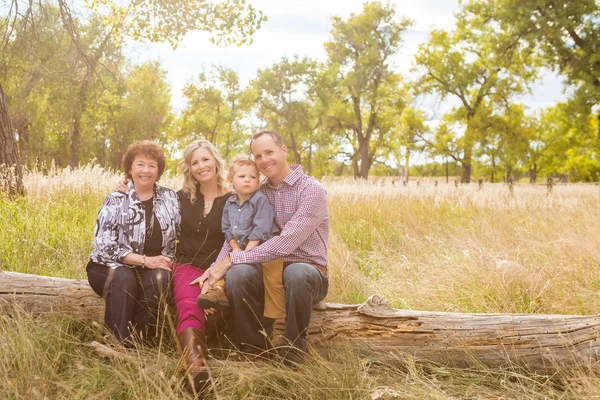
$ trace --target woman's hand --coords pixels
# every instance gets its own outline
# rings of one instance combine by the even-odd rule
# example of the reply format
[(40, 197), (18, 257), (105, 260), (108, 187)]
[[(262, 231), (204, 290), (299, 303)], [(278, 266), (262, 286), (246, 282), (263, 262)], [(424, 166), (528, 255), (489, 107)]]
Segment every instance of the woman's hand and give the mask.
[(123, 193), (126, 193), (128, 189), (127, 184), (128, 184), (128, 180), (129, 179), (125, 178), (120, 182), (119, 182), (116, 188), (116, 191)]
[(145, 259), (144, 267), (151, 269), (163, 269), (168, 271), (172, 271), (172, 260), (168, 257), (160, 255), (159, 256), (147, 257)]

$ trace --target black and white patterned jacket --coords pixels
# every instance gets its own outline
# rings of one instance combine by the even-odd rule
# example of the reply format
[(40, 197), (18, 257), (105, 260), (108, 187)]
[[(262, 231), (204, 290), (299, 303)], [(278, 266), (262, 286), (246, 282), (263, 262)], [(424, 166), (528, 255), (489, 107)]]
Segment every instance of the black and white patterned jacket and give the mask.
[[(127, 193), (114, 192), (107, 195), (98, 213), (94, 235), (93, 248), (90, 258), (96, 263), (105, 265), (114, 268), (122, 266), (135, 267), (122, 263), (122, 259), (131, 252), (144, 255), (144, 249), (146, 226), (144, 207), (130, 181)], [(162, 255), (174, 258), (176, 239), (179, 232), (180, 222), (180, 208), (178, 196), (173, 190), (155, 184), (155, 194), (153, 200), (153, 210), (162, 232)]]

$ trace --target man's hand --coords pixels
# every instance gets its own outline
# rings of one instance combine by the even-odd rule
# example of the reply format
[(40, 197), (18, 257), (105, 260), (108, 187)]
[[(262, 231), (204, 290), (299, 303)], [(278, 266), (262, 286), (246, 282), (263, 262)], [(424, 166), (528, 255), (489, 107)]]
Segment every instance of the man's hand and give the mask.
[(223, 259), (217, 263), (215, 263), (213, 267), (208, 269), (198, 278), (192, 281), (189, 285), (192, 285), (196, 284), (200, 285), (201, 293), (203, 294), (218, 281), (223, 278), (229, 269), (232, 265), (229, 255)]
[(223, 259), (217, 263), (216, 263), (210, 268), (205, 272), (201, 278), (207, 280), (209, 285), (212, 286), (218, 281), (223, 278), (232, 265), (231, 260), (232, 259), (228, 256)]
[(208, 280), (206, 280), (200, 285), (201, 287), (201, 295), (206, 294), (211, 288), (211, 286), (209, 284)]

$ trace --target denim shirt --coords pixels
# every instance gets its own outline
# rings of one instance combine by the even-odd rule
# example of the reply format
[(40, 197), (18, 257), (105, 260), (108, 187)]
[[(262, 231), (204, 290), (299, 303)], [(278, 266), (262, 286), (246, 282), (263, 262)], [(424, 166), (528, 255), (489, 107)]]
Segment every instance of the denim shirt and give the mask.
[[(122, 259), (130, 253), (144, 254), (145, 234), (146, 230), (145, 211), (131, 181), (127, 193), (114, 192), (107, 195), (97, 216), (94, 234), (93, 249), (90, 257), (93, 262), (113, 268), (122, 266), (135, 267), (123, 263)], [(155, 184), (155, 191), (153, 199), (153, 211), (162, 232), (162, 247), (161, 254), (174, 259), (176, 239), (179, 231), (180, 221), (180, 209), (179, 200), (175, 192), (170, 189)]]
[(241, 204), (237, 195), (230, 196), (225, 205), (222, 218), (222, 229), (225, 236), (226, 243), (233, 239), (237, 242), (239, 247), (243, 250), (251, 240), (257, 240), (263, 242), (271, 238), (280, 231), (275, 223), (275, 213), (273, 208), (264, 194), (257, 190), (244, 202)]

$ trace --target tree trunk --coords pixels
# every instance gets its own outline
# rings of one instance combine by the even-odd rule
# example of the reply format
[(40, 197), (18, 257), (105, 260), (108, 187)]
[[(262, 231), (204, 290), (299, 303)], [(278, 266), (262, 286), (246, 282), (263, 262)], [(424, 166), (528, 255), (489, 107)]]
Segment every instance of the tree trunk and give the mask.
[(405, 175), (404, 180), (407, 184), (409, 180), (409, 176), (410, 158), (410, 150), (409, 146), (406, 146), (405, 168), (405, 172), (404, 175)]
[(361, 163), (360, 164), (360, 168), (359, 177), (364, 180), (367, 180), (370, 168), (369, 141), (365, 138), (359, 138), (359, 154)]
[(536, 182), (537, 178), (537, 164), (535, 163), (531, 166), (530, 167), (530, 183), (533, 184)]
[(356, 152), (354, 156), (352, 159), (352, 166), (354, 178), (359, 178), (360, 176), (359, 168), (358, 163), (358, 155)]
[(511, 179), (512, 175), (512, 173), (513, 169), (511, 164), (506, 164), (506, 182), (507, 182)]
[(22, 167), (17, 144), (8, 110), (2, 85), (0, 85), (0, 191), (7, 194), (12, 197), (16, 195), (22, 195), (25, 193), (22, 174)]
[(471, 166), (471, 161), (470, 159), (468, 160), (463, 160), (462, 164), (462, 168), (461, 183), (470, 183), (472, 164)]
[(472, 148), (471, 148), (467, 146), (467, 147), (464, 152), (464, 156), (461, 163), (462, 163), (462, 170), (461, 183), (466, 183), (466, 184), (470, 183), (471, 176), (472, 170)]
[(449, 183), (449, 164), (448, 157), (446, 157), (445, 169), (446, 177), (446, 183)]
[[(522, 367), (531, 372), (548, 373), (571, 367), (590, 366), (600, 360), (600, 316), (521, 314), (477, 314), (400, 310), (390, 308), (385, 300), (373, 295), (365, 304), (351, 305), (320, 303), (314, 306), (309, 328), (309, 341), (321, 353), (326, 354), (333, 349), (354, 346), (370, 359), (385, 363), (398, 363), (409, 357), (424, 363), (461, 368), (482, 365), (492, 368)], [(0, 309), (6, 313), (14, 306), (37, 315), (52, 317), (52, 313), (71, 313), (85, 319), (102, 320), (104, 307), (102, 299), (93, 292), (86, 281), (56, 278), (0, 271)]]
[(289, 133), (291, 148), (294, 156), (294, 160), (296, 164), (301, 164), (301, 158), (300, 154), (298, 150), (297, 143), (294, 133), (291, 130)]
[(81, 151), (81, 122), (82, 116), (85, 111), (87, 104), (87, 89), (89, 81), (91, 78), (89, 70), (86, 76), (82, 82), (79, 89), (78, 100), (73, 113), (73, 125), (71, 129), (70, 140), (69, 166), (72, 168), (76, 168), (79, 164), (80, 160), (79, 156)]

